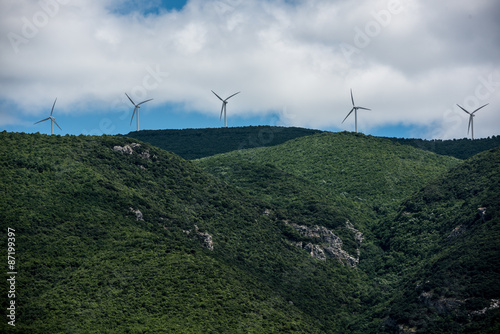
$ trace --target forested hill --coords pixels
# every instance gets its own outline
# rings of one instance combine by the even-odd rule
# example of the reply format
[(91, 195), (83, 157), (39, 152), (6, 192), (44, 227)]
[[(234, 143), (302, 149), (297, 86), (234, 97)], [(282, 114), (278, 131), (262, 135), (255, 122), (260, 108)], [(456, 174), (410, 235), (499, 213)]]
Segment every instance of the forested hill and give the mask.
[(442, 156), (406, 145), (400, 145), (384, 138), (369, 136), (359, 133), (342, 132), (338, 133), (326, 132), (294, 139), (280, 145), (236, 151), (200, 159), (199, 164), (213, 173), (226, 175), (241, 163), (248, 163), (264, 165), (269, 164), (295, 176), (309, 180), (316, 186), (334, 194), (383, 207), (398, 205), (400, 201), (422, 186), (427, 181), (438, 176), (452, 166), (458, 164), (460, 160), (450, 157)]
[[(242, 149), (273, 146), (278, 145), (292, 139), (324, 132), (325, 131), (294, 127), (258, 126), (250, 126), (248, 127), (214, 128), (171, 130), (146, 130), (130, 132), (126, 136), (150, 143), (165, 150), (173, 152), (186, 159), (191, 160)], [(442, 155), (452, 156), (459, 159), (466, 159), (480, 152), (500, 146), (500, 136), (494, 136), (490, 138), (477, 139), (431, 140), (396, 138), (386, 138), (392, 141)]]
[(289, 140), (279, 145), (241, 150), (191, 162), (148, 143), (124, 136), (55, 136), (1, 132), (0, 137), (0, 217), (3, 249), (7, 250), (7, 227), (13, 233), (15, 253), (15, 285), (4, 279), (0, 286), (4, 292), (15, 290), (15, 296), (3, 292), (0, 302), (4, 311), (14, 302), (15, 327), (0, 321), (0, 333), (342, 333), (498, 333), (500, 329), (500, 195), (500, 149), (488, 150), (465, 161), (394, 143), (387, 139), (351, 133), (320, 133)]
[[(15, 235), (16, 271), (15, 298), (2, 293), (1, 306), (5, 311), (11, 301), (15, 302), (15, 327), (8, 325), (6, 320), (0, 322), (0, 332), (5, 333), (135, 333), (152, 332), (175, 333), (337, 333), (341, 331), (358, 332), (364, 328), (379, 328), (380, 324), (366, 316), (364, 301), (377, 302), (379, 293), (362, 272), (353, 268), (356, 246), (347, 249), (333, 232), (339, 229), (348, 243), (355, 245), (353, 228), (345, 222), (349, 217), (330, 208), (336, 219), (330, 228), (314, 228), (326, 236), (339, 258), (318, 259), (298, 245), (320, 242), (314, 235), (300, 234), (296, 229), (303, 231), (302, 225), (292, 225), (276, 217), (277, 208), (270, 203), (245, 194), (176, 155), (132, 138), (113, 136), (94, 137), (4, 133), (0, 134), (0, 207), (0, 219), (3, 231), (10, 227)], [(3, 279), (2, 290), (7, 292), (9, 282)]]
[(318, 133), (323, 131), (293, 127), (259, 126), (250, 126), (248, 127), (214, 128), (194, 129), (172, 130), (147, 130), (131, 132), (126, 136), (150, 143), (165, 150), (173, 152), (182, 157), (189, 160), (213, 155), (241, 149), (277, 145), (286, 141), (299, 137)]
[(462, 139), (444, 140), (429, 140), (405, 138), (387, 138), (393, 141), (405, 145), (410, 145), (420, 149), (430, 151), (438, 154), (452, 156), (461, 159), (467, 159), (481, 152), (495, 148), (500, 146), (500, 136), (493, 136), (491, 137), (471, 140), (466, 138)]

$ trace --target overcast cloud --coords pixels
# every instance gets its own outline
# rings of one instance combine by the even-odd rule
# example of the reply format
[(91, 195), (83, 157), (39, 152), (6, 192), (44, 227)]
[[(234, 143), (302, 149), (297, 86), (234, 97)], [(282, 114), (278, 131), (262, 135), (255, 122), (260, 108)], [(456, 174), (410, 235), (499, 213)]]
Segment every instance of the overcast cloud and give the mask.
[(414, 136), (429, 138), (461, 138), (466, 136), (468, 117), (456, 104), (472, 110), (486, 103), (491, 104), (479, 111), (474, 123), (476, 138), (500, 134), (500, 2), (496, 0), (444, 0), (440, 1), (396, 0), (329, 1), (219, 0), (191, 0), (180, 10), (168, 10), (157, 7), (160, 1), (126, 1), (40, 0), (3, 0), (0, 4), (0, 72), (0, 126), (31, 121), (35, 117), (45, 115), (55, 96), (63, 97), (58, 104), (61, 114), (109, 114), (130, 111), (123, 92), (128, 92), (137, 100), (154, 97), (151, 108), (178, 102), (187, 113), (203, 113), (219, 117), (220, 108), (210, 89), (225, 97), (242, 90), (227, 107), (232, 114), (277, 114), (281, 125), (354, 130), (354, 117), (341, 124), (351, 106), (349, 91), (352, 87), (356, 103), (373, 110), (358, 112), (359, 126), (366, 134), (372, 128), (390, 125), (414, 126), (421, 131)]

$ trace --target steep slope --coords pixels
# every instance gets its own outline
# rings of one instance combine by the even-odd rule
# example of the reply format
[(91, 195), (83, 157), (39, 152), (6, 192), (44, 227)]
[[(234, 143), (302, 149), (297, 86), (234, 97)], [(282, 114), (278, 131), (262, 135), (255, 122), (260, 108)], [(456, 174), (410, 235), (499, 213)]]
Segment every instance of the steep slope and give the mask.
[[(100, 332), (230, 333), (239, 332), (268, 332), (335, 333), (343, 330), (353, 332), (380, 325), (364, 318), (363, 310), (377, 301), (378, 292), (368, 283), (366, 275), (337, 259), (317, 259), (294, 243), (313, 244), (318, 237), (298, 233), (299, 226), (288, 224), (266, 213), (279, 210), (245, 194), (175, 155), (127, 137), (85, 137), (14, 134), (2, 132), (0, 136), (0, 178), (2, 231), (15, 229), (16, 277), (16, 294), (14, 299), (3, 294), (2, 307), (5, 311), (9, 302), (15, 301), (16, 329), (2, 321), (1, 332), (17, 330), (31, 333)], [(329, 240), (338, 241), (329, 229), (322, 229), (320, 234)], [(343, 252), (341, 248), (326, 247), (325, 241), (321, 245), (325, 250)], [(8, 283), (4, 280), (2, 288), (8, 291)]]
[(385, 211), (387, 207), (395, 207), (402, 200), (418, 189), (427, 181), (438, 176), (450, 167), (459, 163), (457, 159), (441, 156), (405, 145), (394, 144), (390, 140), (358, 134), (345, 133), (324, 133), (295, 139), (277, 146), (235, 151), (199, 160), (200, 166), (213, 171), (216, 166), (236, 166), (240, 163), (247, 162), (262, 165), (268, 164), (293, 175), (307, 180), (335, 196), (341, 196), (373, 205), (378, 211)]
[(173, 152), (186, 159), (195, 159), (245, 148), (251, 148), (277, 145), (289, 140), (300, 137), (322, 132), (323, 131), (302, 128), (290, 127), (262, 126), (251, 126), (247, 127), (215, 128), (173, 130), (147, 130), (136, 132), (130, 132), (127, 136), (152, 144), (165, 150)]
[(403, 285), (400, 292), (391, 304), (389, 315), (388, 327), (397, 327), (424, 333), (499, 333), (500, 327), (500, 147), (477, 155), (451, 170), (440, 178), (428, 184), (404, 202), (397, 217), (390, 226), (379, 230), (388, 257), (386, 267), (387, 272), (405, 273), (400, 281)]

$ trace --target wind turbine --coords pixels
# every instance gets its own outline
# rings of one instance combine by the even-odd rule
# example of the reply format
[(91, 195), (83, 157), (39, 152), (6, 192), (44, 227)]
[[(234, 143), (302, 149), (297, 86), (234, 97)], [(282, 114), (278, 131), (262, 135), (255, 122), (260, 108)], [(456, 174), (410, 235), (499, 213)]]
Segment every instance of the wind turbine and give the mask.
[(474, 113), (476, 112), (482, 108), (488, 105), (489, 104), (486, 104), (478, 108), (472, 112), (470, 112), (465, 109), (459, 105), (457, 104), (458, 108), (459, 107), (465, 112), (470, 115), (469, 118), (468, 129), (468, 133), (466, 134), (469, 134), (469, 132), (472, 128), (471, 138), (474, 139), (473, 123)]
[(39, 121), (33, 124), (37, 124), (46, 121), (50, 119), (51, 121), (51, 135), (53, 135), (53, 125), (54, 123), (62, 130), (58, 124), (56, 122), (54, 117), (52, 116), (55, 104), (57, 100), (57, 97), (54, 102), (53, 106), (51, 110), (50, 116), (47, 118)]
[(342, 122), (342, 123), (348, 118), (350, 114), (354, 111), (355, 115), (355, 132), (357, 132), (357, 111), (358, 109), (367, 110), (372, 110), (367, 108), (356, 106), (355, 105), (352, 92), (352, 88), (351, 91), (351, 99), (353, 107), (351, 110), (347, 115)]
[(141, 102), (137, 104), (136, 105), (130, 97), (129, 97), (127, 93), (125, 93), (125, 94), (134, 106), (135, 106), (131, 120), (130, 125), (132, 124), (133, 118), (137, 111), (136, 122), (137, 120), (137, 131), (139, 131), (139, 111), (140, 105), (146, 102), (153, 100), (154, 99), (149, 99)]
[(240, 93), (241, 92), (238, 92), (230, 96), (225, 99), (223, 99), (212, 90), (212, 93), (218, 97), (222, 102), (222, 105), (220, 118), (222, 118), (222, 114), (224, 113), (224, 126), (227, 127), (227, 119), (226, 110), (227, 100), (236, 95)]

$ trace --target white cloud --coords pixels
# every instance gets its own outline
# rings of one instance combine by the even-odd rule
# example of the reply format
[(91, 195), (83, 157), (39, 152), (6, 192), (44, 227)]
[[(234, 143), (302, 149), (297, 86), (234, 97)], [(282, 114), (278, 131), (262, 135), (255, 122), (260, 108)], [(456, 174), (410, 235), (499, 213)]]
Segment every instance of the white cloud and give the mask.
[(6, 115), (6, 105), (15, 105), (21, 115), (40, 114), (40, 105), (49, 105), (54, 96), (65, 96), (60, 102), (61, 113), (101, 108), (100, 112), (111, 112), (126, 90), (139, 98), (154, 96), (153, 106), (176, 101), (195, 111), (217, 115), (219, 111), (209, 89), (225, 95), (243, 91), (229, 107), (234, 114), (271, 113), (281, 115), (283, 123), (308, 127), (333, 127), (352, 130), (353, 120), (340, 123), (350, 109), (349, 89), (353, 88), (356, 102), (374, 110), (359, 113), (360, 128), (366, 129), (393, 124), (433, 125), (431, 132), (420, 135), (440, 137), (464, 137), (468, 119), (455, 103), (468, 104), (472, 108), (477, 104), (491, 103), (475, 118), (476, 136), (498, 135), (500, 128), (500, 73), (498, 58), (500, 43), (498, 17), (500, 5), (495, 0), (430, 2), (422, 0), (336, 1), (317, 0), (292, 3), (276, 0), (192, 0), (180, 11), (161, 11), (157, 14), (141, 14), (157, 2), (148, 2), (142, 7), (130, 8), (134, 2), (113, 0), (94, 2), (75, 0), (7, 0), (0, 4), (1, 53), (0, 58), (0, 123), (13, 122)]

